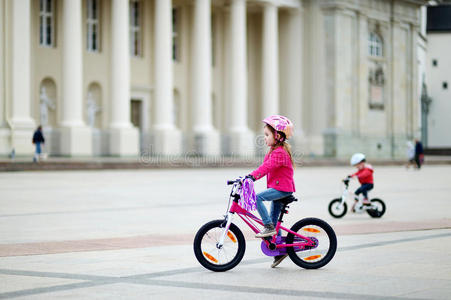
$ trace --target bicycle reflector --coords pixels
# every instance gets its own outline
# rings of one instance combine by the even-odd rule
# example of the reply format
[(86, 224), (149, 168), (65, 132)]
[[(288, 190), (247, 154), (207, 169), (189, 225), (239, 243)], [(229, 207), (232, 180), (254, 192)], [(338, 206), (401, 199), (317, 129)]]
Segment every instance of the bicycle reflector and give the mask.
[(203, 253), (205, 257), (212, 261), (216, 263), (218, 263), (218, 260), (211, 255), (204, 251)]
[(228, 230), (227, 235), (232, 241), (232, 242), (236, 243), (238, 241), (236, 239), (230, 231), (229, 232)]
[(314, 255), (312, 256), (310, 256), (302, 259), (309, 261), (312, 260), (314, 260), (321, 257), (321, 255)]
[(316, 233), (320, 233), (320, 231), (316, 229), (312, 228), (305, 228), (302, 230), (309, 232)]

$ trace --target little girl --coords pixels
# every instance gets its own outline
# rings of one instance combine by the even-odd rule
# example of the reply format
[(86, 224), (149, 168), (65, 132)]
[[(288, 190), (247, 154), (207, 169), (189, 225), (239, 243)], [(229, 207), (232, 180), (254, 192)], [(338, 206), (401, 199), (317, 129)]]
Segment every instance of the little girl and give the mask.
[[(264, 224), (263, 230), (255, 236), (259, 238), (271, 236), (276, 234), (274, 226), (277, 222), (281, 210), (282, 204), (274, 201), (287, 197), (295, 191), (295, 187), (293, 177), (293, 162), (290, 147), (286, 140), (292, 136), (293, 128), (292, 122), (286, 117), (277, 115), (273, 115), (264, 119), (264, 137), (266, 145), (269, 147), (269, 151), (264, 158), (263, 164), (250, 174), (253, 180), (257, 180), (267, 175), (267, 190), (257, 194), (257, 209), (261, 217)], [(271, 201), (271, 212), (269, 216), (266, 208), (262, 201)]]

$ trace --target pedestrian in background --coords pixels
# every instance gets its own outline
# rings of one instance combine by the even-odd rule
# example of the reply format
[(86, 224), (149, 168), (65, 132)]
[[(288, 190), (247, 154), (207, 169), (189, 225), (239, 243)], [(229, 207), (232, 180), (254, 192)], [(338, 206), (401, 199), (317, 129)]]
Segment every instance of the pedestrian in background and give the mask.
[(45, 142), (44, 135), (43, 137), (42, 130), (42, 126), (38, 126), (38, 127), (34, 133), (33, 136), (32, 143), (35, 144), (36, 147), (33, 159), (33, 162), (38, 162), (39, 159), (42, 151), (42, 146)]
[(408, 161), (406, 167), (408, 169), (409, 169), (411, 165), (414, 169), (416, 164), (415, 159), (415, 147), (412, 141), (407, 141), (406, 146), (407, 144), (407, 155)]
[(422, 164), (424, 163), (424, 151), (422, 143), (417, 138), (415, 141), (415, 161), (417, 165), (417, 168), (420, 169)]

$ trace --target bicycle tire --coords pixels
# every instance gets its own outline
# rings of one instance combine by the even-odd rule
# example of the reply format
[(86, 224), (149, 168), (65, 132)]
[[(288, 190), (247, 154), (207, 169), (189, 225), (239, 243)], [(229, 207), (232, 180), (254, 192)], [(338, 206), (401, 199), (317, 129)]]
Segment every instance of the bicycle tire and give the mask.
[[(322, 220), (317, 218), (305, 218), (295, 223), (291, 228), (292, 231), (297, 232), (304, 229), (303, 235), (308, 232), (308, 237), (314, 237), (318, 241), (317, 247), (304, 250), (295, 250), (294, 247), (288, 247), (287, 252), (291, 260), (297, 265), (306, 269), (317, 269), (322, 267), (329, 263), (335, 255), (337, 247), (337, 240), (335, 232), (329, 224)], [(286, 243), (289, 244), (293, 243), (294, 237), (293, 233), (289, 233), (286, 239)], [(315, 229), (319, 231), (319, 233), (323, 233), (327, 236), (327, 240), (319, 235), (314, 236)], [(321, 250), (323, 246), (328, 248), (324, 250)], [(328, 239), (328, 245), (325, 245)], [(321, 253), (326, 253), (323, 255), (319, 253)]]
[(373, 205), (373, 203), (377, 203), (379, 204), (378, 206), (382, 209), (378, 210), (372, 209), (368, 209), (367, 212), (372, 218), (379, 218), (383, 216), (385, 214), (386, 210), (386, 206), (384, 202), (380, 199), (378, 198), (374, 198), (370, 200)]
[(340, 218), (344, 216), (347, 212), (347, 206), (346, 202), (343, 202), (342, 211), (337, 213), (334, 210), (334, 209), (341, 201), (341, 199), (339, 198), (334, 198), (330, 203), (328, 207), (328, 210), (330, 214), (331, 215), (335, 218)]
[[(195, 236), (193, 246), (195, 255), (200, 264), (211, 271), (219, 272), (223, 272), (231, 269), (238, 265), (244, 256), (246, 245), (244, 236), (239, 228), (234, 223), (230, 224), (229, 232), (232, 232), (232, 237), (226, 236), (223, 247), (220, 249), (217, 248), (215, 243), (218, 242), (224, 227), (224, 220), (214, 220), (207, 223), (200, 228)], [(235, 252), (230, 259), (227, 257), (227, 262), (221, 264), (223, 255), (227, 256), (226, 252), (226, 247), (228, 251)], [(232, 241), (234, 237), (236, 241)]]

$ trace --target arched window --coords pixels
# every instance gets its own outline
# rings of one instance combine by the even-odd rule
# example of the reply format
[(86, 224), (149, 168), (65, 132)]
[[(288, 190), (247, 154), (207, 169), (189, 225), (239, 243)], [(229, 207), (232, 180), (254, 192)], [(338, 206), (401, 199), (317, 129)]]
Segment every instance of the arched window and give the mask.
[(368, 42), (368, 47), (369, 55), (371, 56), (378, 57), (382, 57), (383, 55), (383, 45), (382, 40), (379, 35), (373, 32), (370, 32)]
[(172, 116), (174, 124), (177, 127), (175, 128), (181, 129), (182, 125), (182, 118), (181, 111), (182, 113), (181, 104), (180, 94), (179, 91), (176, 89), (174, 89), (173, 100), (173, 114)]
[(89, 127), (94, 128), (102, 128), (102, 93), (100, 85), (95, 82), (89, 85), (86, 97), (85, 108), (86, 122)]
[(45, 128), (51, 127), (56, 127), (57, 123), (57, 99), (56, 86), (54, 80), (50, 78), (46, 78), (40, 82), (38, 102), (39, 112), (37, 120), (40, 125)]

